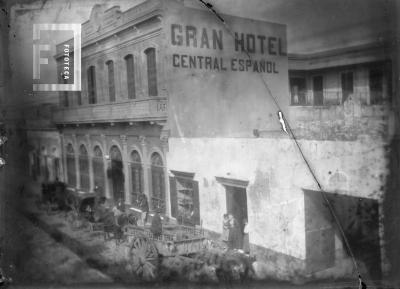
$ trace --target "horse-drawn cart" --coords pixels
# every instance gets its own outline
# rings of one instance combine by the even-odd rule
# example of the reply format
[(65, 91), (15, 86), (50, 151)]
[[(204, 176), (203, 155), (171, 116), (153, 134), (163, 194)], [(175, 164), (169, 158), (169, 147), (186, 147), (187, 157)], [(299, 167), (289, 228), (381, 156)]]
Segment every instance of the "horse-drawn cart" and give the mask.
[[(161, 264), (164, 258), (178, 258), (188, 263), (198, 263), (197, 259), (190, 257), (208, 248), (210, 241), (205, 238), (204, 231), (193, 226), (187, 226), (171, 223), (166, 216), (162, 225), (162, 232), (156, 235), (152, 233), (150, 225), (153, 213), (148, 215), (150, 221), (146, 224), (136, 222), (140, 220), (141, 212), (139, 209), (122, 211), (117, 209), (118, 205), (112, 208), (108, 205), (102, 205), (101, 196), (100, 198), (94, 193), (77, 193), (63, 188), (63, 194), (56, 194), (54, 189), (50, 191), (45, 191), (46, 198), (42, 199), (50, 203), (58, 204), (57, 209), (65, 212), (66, 220), (74, 231), (82, 229), (89, 229), (89, 231), (101, 231), (104, 235), (104, 242), (115, 238), (116, 246), (123, 245), (128, 246), (125, 257), (133, 274), (146, 280), (154, 280), (159, 276)], [(58, 195), (58, 198), (50, 198), (54, 195)], [(92, 234), (97, 238), (98, 234)]]
[(146, 279), (153, 279), (157, 277), (161, 259), (166, 257), (189, 256), (192, 254), (197, 253), (207, 247), (207, 241), (202, 230), (195, 229), (195, 228), (177, 225), (171, 225), (163, 227), (163, 233), (156, 237), (149, 229), (145, 227), (127, 226), (124, 233), (126, 234), (128, 240), (129, 252), (129, 259), (132, 269), (137, 275)]

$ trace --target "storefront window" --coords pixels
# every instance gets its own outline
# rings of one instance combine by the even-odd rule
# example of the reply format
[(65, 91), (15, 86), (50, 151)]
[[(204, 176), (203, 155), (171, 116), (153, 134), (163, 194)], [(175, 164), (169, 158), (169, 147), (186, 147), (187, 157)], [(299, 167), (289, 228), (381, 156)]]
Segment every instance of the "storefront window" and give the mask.
[(186, 225), (200, 225), (200, 218), (199, 211), (200, 207), (199, 202), (199, 197), (198, 182), (193, 179), (194, 175), (195, 174), (182, 172), (172, 171), (175, 177), (170, 177), (171, 210), (171, 215), (177, 219), (178, 223)]

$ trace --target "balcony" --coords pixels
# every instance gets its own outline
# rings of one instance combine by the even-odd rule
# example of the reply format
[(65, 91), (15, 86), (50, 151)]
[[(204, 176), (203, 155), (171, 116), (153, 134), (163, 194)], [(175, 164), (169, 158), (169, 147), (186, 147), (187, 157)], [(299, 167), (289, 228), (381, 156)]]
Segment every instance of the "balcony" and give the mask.
[(316, 92), (309, 91), (305, 92), (298, 92), (297, 94), (291, 93), (291, 106), (311, 106), (316, 107), (325, 106), (325, 107), (342, 105), (351, 95), (354, 100), (362, 105), (383, 105), (388, 103), (390, 97), (385, 93), (377, 91), (359, 92), (354, 93), (345, 91), (332, 91)]
[(289, 118), (292, 128), (296, 131), (296, 136), (300, 138), (330, 140), (353, 140), (362, 135), (369, 135), (375, 137), (380, 137), (385, 136), (388, 132), (390, 124), (389, 119), (391, 113), (390, 98), (373, 95), (369, 92), (364, 92), (350, 94), (345, 98), (341, 92), (324, 93), (320, 100), (316, 102), (308, 95), (298, 97), (304, 103), (299, 103), (293, 104), (293, 96), (292, 99), (292, 104), (289, 108)]
[(120, 122), (143, 121), (155, 121), (166, 120), (168, 106), (166, 98), (153, 98), (151, 99), (141, 99), (122, 102), (93, 104), (89, 105), (57, 108), (54, 113), (53, 119), (56, 124), (78, 124), (89, 123)]

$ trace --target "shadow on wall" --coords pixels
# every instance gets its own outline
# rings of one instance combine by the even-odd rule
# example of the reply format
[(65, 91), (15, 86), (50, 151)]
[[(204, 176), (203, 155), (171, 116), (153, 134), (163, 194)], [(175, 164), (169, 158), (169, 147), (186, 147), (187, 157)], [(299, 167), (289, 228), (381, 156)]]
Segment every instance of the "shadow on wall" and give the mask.
[(396, 280), (400, 280), (400, 212), (400, 139), (393, 139), (386, 149), (387, 154), (389, 173), (386, 183), (386, 185), (383, 189), (384, 193), (383, 206), (383, 217), (385, 249), (389, 265), (388, 272), (391, 278)]
[[(381, 278), (381, 262), (379, 228), (379, 212), (378, 201), (372, 199), (355, 197), (339, 194), (325, 193), (334, 210), (338, 218), (346, 236), (353, 253), (359, 265), (361, 273), (368, 274), (370, 278), (375, 279)], [(342, 260), (350, 255), (346, 247), (333, 217), (325, 200), (319, 191), (304, 190), (305, 201), (306, 243), (306, 270), (310, 273), (330, 268), (337, 266)]]

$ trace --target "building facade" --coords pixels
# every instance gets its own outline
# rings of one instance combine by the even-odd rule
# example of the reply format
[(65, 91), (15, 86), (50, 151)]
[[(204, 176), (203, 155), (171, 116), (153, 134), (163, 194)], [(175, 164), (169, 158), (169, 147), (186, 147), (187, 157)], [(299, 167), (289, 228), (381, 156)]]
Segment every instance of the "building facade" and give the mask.
[[(59, 179), (67, 183), (69, 189), (78, 192), (96, 192), (114, 201), (122, 199), (127, 206), (134, 204), (140, 191), (147, 195), (152, 210), (159, 209), (173, 221), (181, 221), (200, 226), (216, 236), (222, 232), (222, 214), (231, 213), (242, 227), (245, 219), (249, 221), (251, 250), (259, 259), (272, 261), (285, 272), (307, 274), (340, 268), (349, 257), (341, 235), (324, 203), (319, 188), (292, 138), (282, 130), (278, 117), (278, 110), (283, 113), (322, 188), (336, 209), (353, 248), (363, 248), (355, 254), (370, 272), (379, 272), (387, 265), (383, 244), (382, 205), (388, 158), (385, 148), (393, 132), (390, 106), (393, 94), (391, 54), (379, 45), (367, 45), (309, 55), (287, 55), (286, 26), (277, 24), (223, 15), (230, 30), (225, 29), (214, 15), (185, 1), (162, 1), (149, 0), (122, 13), (117, 6), (106, 10), (97, 4), (93, 9), (89, 20), (82, 24), (82, 92), (59, 92), (59, 104), (49, 110), (52, 132), (31, 133), (29, 139), (32, 149), (29, 155), (31, 175), (39, 181)], [(361, 256), (366, 249), (371, 252), (366, 258)], [(56, 58), (62, 63), (62, 54)]]

